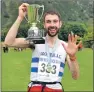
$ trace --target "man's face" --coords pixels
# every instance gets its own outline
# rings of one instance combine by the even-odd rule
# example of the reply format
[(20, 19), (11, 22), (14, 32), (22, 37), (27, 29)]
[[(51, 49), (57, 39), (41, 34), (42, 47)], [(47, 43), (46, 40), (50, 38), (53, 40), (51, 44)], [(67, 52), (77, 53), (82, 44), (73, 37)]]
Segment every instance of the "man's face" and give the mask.
[(53, 37), (57, 35), (62, 24), (57, 15), (53, 14), (55, 15), (47, 14), (49, 15), (46, 15), (44, 23), (44, 28), (46, 29), (49, 36)]

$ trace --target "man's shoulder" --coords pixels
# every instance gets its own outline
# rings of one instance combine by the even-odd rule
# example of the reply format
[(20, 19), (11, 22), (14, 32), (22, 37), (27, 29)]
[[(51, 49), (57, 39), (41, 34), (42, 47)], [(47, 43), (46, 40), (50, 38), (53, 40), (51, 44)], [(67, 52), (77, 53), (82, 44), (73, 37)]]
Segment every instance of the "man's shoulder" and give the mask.
[(61, 44), (63, 43), (63, 44), (67, 45), (68, 43), (66, 41), (60, 40)]

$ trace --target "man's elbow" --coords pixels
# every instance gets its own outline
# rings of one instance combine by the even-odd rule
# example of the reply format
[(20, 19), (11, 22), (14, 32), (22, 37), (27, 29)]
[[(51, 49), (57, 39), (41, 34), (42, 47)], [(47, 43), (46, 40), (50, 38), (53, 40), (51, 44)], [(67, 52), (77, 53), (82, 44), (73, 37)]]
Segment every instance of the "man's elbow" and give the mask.
[(5, 40), (4, 43), (7, 47), (8, 45), (8, 47), (12, 45), (13, 44), (9, 41)]

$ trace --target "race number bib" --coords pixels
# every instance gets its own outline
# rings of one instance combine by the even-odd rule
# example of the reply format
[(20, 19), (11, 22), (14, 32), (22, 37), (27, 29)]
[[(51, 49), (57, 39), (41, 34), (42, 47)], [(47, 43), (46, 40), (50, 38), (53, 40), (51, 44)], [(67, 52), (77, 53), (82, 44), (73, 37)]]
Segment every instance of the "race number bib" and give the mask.
[(50, 81), (48, 80), (53, 81), (57, 80), (60, 67), (60, 64), (58, 63), (50, 63), (50, 64), (47, 62), (39, 62), (38, 75), (38, 79), (41, 81), (45, 80), (46, 81)]

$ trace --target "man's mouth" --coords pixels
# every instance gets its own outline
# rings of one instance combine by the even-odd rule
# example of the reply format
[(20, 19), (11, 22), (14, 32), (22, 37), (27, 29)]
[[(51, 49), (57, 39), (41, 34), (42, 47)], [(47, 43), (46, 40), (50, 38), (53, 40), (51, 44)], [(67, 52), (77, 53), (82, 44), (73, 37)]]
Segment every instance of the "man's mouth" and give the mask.
[(52, 37), (56, 36), (58, 32), (59, 32), (57, 27), (56, 26), (52, 26), (48, 28), (48, 35)]
[(56, 32), (56, 29), (50, 29), (49, 31), (52, 33)]
[(56, 32), (57, 28), (58, 27), (52, 26), (54, 27), (50, 27), (47, 29), (51, 32)]

